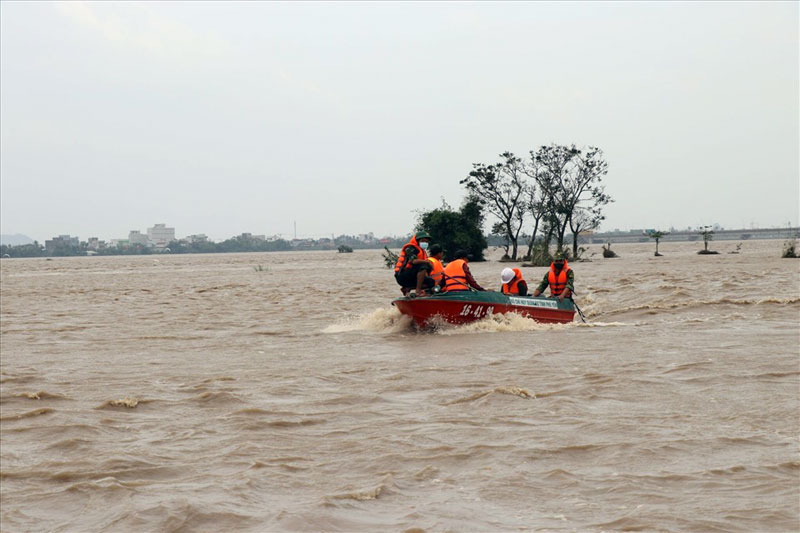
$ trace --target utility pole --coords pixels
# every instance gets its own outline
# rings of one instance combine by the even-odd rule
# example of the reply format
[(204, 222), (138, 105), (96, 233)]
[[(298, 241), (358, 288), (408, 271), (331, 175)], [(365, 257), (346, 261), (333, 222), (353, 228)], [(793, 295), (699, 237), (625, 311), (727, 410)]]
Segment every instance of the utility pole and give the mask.
[(296, 241), (297, 237), (297, 233), (296, 228), (297, 230), (296, 219), (294, 222), (294, 238)]

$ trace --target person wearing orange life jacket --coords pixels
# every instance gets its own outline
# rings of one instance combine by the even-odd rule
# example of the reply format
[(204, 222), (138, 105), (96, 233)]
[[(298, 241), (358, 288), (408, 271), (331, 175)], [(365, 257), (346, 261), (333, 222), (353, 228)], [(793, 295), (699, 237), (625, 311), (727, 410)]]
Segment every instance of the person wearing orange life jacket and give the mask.
[(524, 280), (520, 269), (516, 268), (505, 268), (501, 274), (501, 293), (508, 295), (528, 296), (528, 289), (526, 281)]
[(473, 288), (479, 291), (485, 291), (485, 289), (478, 284), (472, 276), (468, 266), (468, 252), (465, 250), (458, 250), (455, 255), (455, 259), (447, 265), (444, 270), (442, 283), (444, 292), (463, 291), (469, 290)]
[(545, 275), (542, 281), (532, 295), (535, 297), (539, 296), (548, 285), (550, 287), (551, 297), (556, 297), (561, 301), (570, 297), (574, 291), (574, 274), (568, 265), (563, 254), (559, 251), (551, 264), (550, 269)]
[(426, 251), (431, 239), (427, 232), (421, 231), (416, 233), (402, 249), (400, 253), (394, 269), (396, 282), (400, 285), (403, 295), (407, 296), (411, 290), (416, 290), (416, 295), (422, 295), (424, 289), (432, 289), (434, 285), (433, 279), (429, 275), (433, 267), (427, 256)]
[(443, 276), (444, 267), (442, 263), (443, 253), (443, 248), (439, 244), (435, 244), (429, 247), (430, 254), (428, 259), (432, 264), (433, 267), (430, 276), (433, 280), (435, 285), (439, 285)]

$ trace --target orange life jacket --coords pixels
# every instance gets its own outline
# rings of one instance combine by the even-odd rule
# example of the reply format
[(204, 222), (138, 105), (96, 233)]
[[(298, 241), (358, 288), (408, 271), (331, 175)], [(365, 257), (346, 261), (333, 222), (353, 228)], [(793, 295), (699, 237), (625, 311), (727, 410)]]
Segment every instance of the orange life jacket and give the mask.
[(469, 287), (464, 266), (466, 262), (464, 259), (456, 259), (448, 264), (444, 269), (443, 276), (445, 281), (444, 290), (445, 292), (450, 291), (469, 290)]
[(433, 257), (429, 257), (428, 259), (433, 265), (433, 269), (431, 273), (430, 272), (430, 277), (434, 279), (434, 283), (438, 285), (443, 276), (444, 268), (441, 262), (437, 259)]
[(551, 263), (550, 271), (548, 273), (548, 282), (552, 296), (558, 296), (564, 291), (568, 278), (567, 274), (570, 270), (570, 269), (566, 260), (563, 267), (559, 273), (557, 274), (553, 263)]
[(502, 293), (505, 294), (519, 295), (519, 289), (518, 284), (523, 280), (521, 271), (517, 268), (514, 268), (515, 277), (508, 283), (502, 284), (501, 289)]
[(410, 260), (406, 261), (406, 248), (409, 246), (413, 246), (417, 252), (417, 259), (427, 259), (427, 256), (425, 252), (419, 245), (416, 239), (416, 236), (412, 236), (411, 240), (405, 245), (403, 247), (400, 253), (394, 269), (395, 274), (399, 273), (403, 269), (411, 269), (413, 266)]

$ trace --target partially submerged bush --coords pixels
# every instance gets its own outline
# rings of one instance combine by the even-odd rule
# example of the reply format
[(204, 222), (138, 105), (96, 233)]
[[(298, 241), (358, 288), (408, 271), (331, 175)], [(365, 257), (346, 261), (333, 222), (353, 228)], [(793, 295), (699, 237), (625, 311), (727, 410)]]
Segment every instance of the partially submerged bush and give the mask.
[(603, 257), (606, 258), (615, 258), (620, 257), (612, 250), (611, 249), (611, 244), (609, 241), (607, 244), (602, 246), (603, 252)]
[(742, 246), (742, 243), (738, 243), (736, 246), (735, 250), (730, 251), (727, 253), (732, 254), (739, 254)]
[(394, 253), (385, 246), (384, 248), (385, 252), (382, 255), (386, 268), (393, 268), (399, 259), (399, 255)]
[(787, 241), (784, 244), (783, 251), (781, 257), (784, 258), (796, 258), (800, 257), (797, 253), (797, 243), (796, 238), (795, 240)]
[(708, 249), (708, 245), (709, 241), (713, 240), (713, 236), (715, 232), (712, 230), (711, 226), (705, 226), (698, 228), (698, 234), (703, 237), (704, 245), (704, 250), (699, 251), (698, 254), (703, 255), (711, 255), (718, 254), (717, 250), (716, 252)]
[(526, 267), (550, 266), (553, 260), (553, 257), (550, 253), (548, 248), (542, 243), (538, 243), (532, 250), (531, 256), (525, 258), (526, 262), (521, 266)]

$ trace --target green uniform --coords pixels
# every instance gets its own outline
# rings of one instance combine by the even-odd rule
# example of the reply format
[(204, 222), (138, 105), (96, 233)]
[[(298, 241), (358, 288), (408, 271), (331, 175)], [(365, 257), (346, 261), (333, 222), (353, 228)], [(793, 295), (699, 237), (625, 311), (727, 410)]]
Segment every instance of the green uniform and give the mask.
[[(574, 272), (571, 268), (567, 273), (567, 277), (566, 288), (570, 290), (571, 293), (574, 293)], [(545, 273), (542, 281), (536, 289), (542, 294), (549, 285), (549, 281), (548, 279), (550, 270)]]

